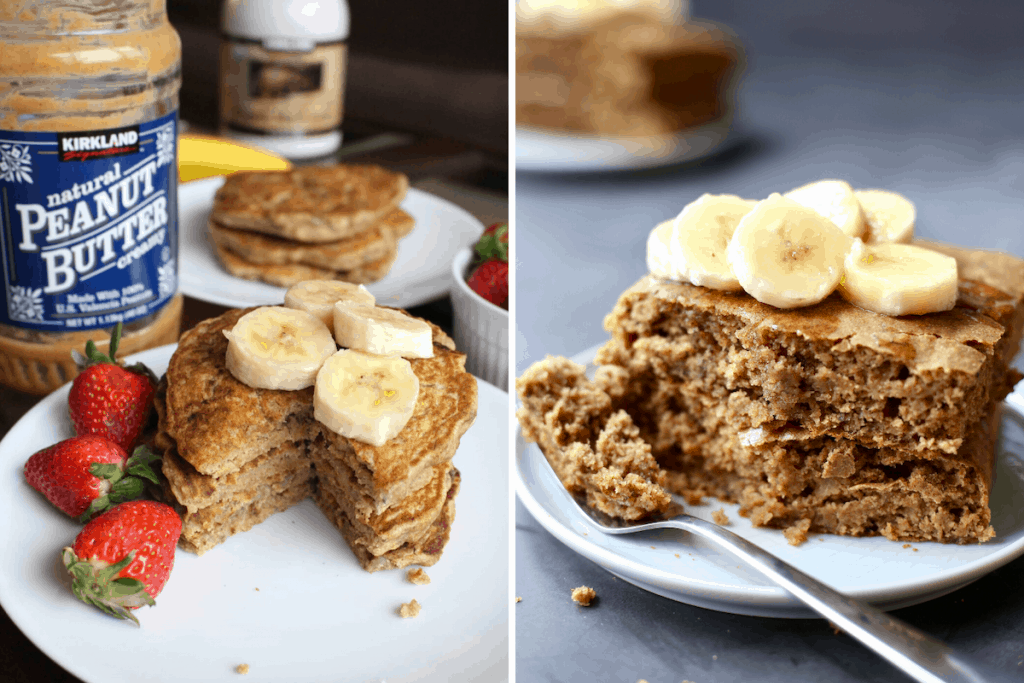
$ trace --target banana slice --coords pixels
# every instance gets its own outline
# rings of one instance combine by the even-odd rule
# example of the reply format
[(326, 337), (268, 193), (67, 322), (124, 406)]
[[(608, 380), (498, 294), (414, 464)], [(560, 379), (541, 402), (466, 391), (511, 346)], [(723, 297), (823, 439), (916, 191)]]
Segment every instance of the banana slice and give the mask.
[(786, 197), (814, 210), (829, 219), (849, 237), (859, 237), (863, 235), (866, 225), (862, 209), (852, 188), (847, 182), (839, 180), (822, 180), (799, 187), (785, 194)]
[(408, 361), (401, 358), (377, 356), (354, 350), (342, 349), (333, 354), (323, 365), (316, 378), (313, 402), (315, 419), (342, 436), (379, 447), (397, 435), (406, 425), (413, 413), (419, 392), (419, 381)]
[(306, 311), (321, 319), (330, 330), (334, 324), (334, 304), (338, 301), (342, 301), (371, 306), (375, 305), (375, 297), (363, 286), (332, 280), (309, 280), (294, 284), (285, 293), (284, 303), (286, 307)]
[(728, 262), (744, 290), (759, 301), (780, 308), (792, 308), (814, 304), (827, 297), (836, 287), (842, 274), (843, 262), (850, 247), (850, 239), (831, 222), (816, 211), (775, 193), (742, 218), (731, 238), (727, 251)]
[(958, 287), (958, 275), (956, 259), (922, 247), (895, 243), (867, 245), (857, 238), (845, 260), (845, 272), (839, 287), (840, 294), (850, 302), (865, 309), (892, 316), (929, 313), (950, 310), (956, 303)]
[(354, 305), (348, 302), (336, 302), (334, 309), (334, 336), (340, 346), (382, 356), (401, 356), (407, 358), (429, 358), (433, 356), (433, 336), (431, 328), (427, 323), (392, 309)]
[(729, 242), (740, 220), (756, 206), (758, 202), (731, 195), (715, 195), (705, 194), (685, 207), (675, 220), (670, 245), (670, 261), (676, 278), (697, 285), (719, 290), (734, 291), (741, 289), (741, 285), (730, 267), (726, 257)]
[(241, 317), (230, 331), (223, 331), (227, 338), (226, 367), (234, 377), (250, 387), (283, 390), (297, 390), (314, 385), (320, 366), (338, 349), (329, 329), (317, 318), (308, 312), (282, 307), (261, 307)]
[(874, 244), (886, 242), (909, 243), (913, 238), (916, 218), (916, 209), (914, 204), (901, 194), (879, 189), (855, 190), (855, 195), (860, 203), (865, 217), (867, 228), (862, 238), (866, 244)]
[(647, 264), (650, 273), (656, 277), (667, 279), (675, 279), (675, 274), (671, 265), (671, 261), (669, 244), (671, 239), (674, 223), (674, 219), (658, 224), (649, 235), (647, 243)]

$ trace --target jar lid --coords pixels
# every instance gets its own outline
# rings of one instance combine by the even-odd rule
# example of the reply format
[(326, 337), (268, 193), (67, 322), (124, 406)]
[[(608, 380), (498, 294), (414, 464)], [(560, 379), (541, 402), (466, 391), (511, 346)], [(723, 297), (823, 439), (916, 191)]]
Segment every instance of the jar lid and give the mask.
[(284, 49), (291, 47), (304, 48), (304, 43), (343, 40), (348, 37), (350, 22), (348, 7), (345, 0), (225, 0), (221, 25), (224, 32), (231, 36), (261, 41), (269, 47)]

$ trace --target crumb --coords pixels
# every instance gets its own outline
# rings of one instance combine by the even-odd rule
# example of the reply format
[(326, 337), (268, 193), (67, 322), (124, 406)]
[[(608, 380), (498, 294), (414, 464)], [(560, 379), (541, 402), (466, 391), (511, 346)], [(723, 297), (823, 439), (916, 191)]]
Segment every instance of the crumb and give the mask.
[(414, 599), (407, 603), (403, 603), (399, 609), (399, 613), (402, 618), (410, 618), (415, 617), (420, 613), (421, 605)]
[(640, 679), (636, 682), (639, 683), (649, 683), (644, 679)]
[(916, 547), (912, 549), (914, 553), (915, 552), (918, 552), (918, 547), (917, 549)]
[(255, 591), (259, 592), (258, 591), (260, 590), (257, 586), (255, 589)]
[(517, 603), (521, 602), (522, 600), (523, 599), (519, 596), (516, 596), (515, 601)]
[(807, 533), (811, 525), (811, 519), (802, 519), (786, 529), (784, 535), (790, 545), (799, 546), (807, 540)]
[(722, 509), (717, 510), (712, 513), (712, 518), (715, 524), (722, 526), (727, 526), (730, 522), (729, 518), (725, 512), (723, 507)]
[(429, 577), (422, 568), (418, 568), (409, 569), (406, 576), (407, 580), (412, 583), (418, 585), (426, 585), (431, 583), (430, 577)]
[(717, 661), (718, 657), (717, 655), (713, 655), (713, 657), (712, 657), (714, 661)]
[(680, 554), (676, 553), (674, 556), (677, 558), (680, 558)]
[(911, 544), (907, 543), (902, 545), (902, 548), (907, 549), (905, 548), (910, 548), (912, 547)]
[(596, 591), (589, 587), (585, 586), (581, 586), (573, 589), (571, 596), (574, 601), (584, 607), (589, 606), (596, 597)]
[(843, 633), (843, 630), (831, 621), (828, 621), (829, 626), (832, 628), (834, 635), (839, 635)]
[(703, 495), (699, 493), (695, 492), (686, 492), (683, 494), (687, 504), (695, 506), (701, 505), (703, 500)]
[(244, 663), (239, 665), (235, 669), (236, 673), (241, 674), (247, 674), (249, 671), (249, 665)]
[(652, 546), (649, 547), (652, 549), (656, 549), (656, 547), (652, 545)]

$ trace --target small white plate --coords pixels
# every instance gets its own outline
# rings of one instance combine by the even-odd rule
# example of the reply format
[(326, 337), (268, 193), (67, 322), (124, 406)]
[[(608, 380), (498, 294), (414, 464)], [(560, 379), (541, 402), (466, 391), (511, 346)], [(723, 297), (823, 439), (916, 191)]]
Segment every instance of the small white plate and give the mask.
[[(790, 546), (780, 530), (753, 527), (748, 519), (738, 515), (738, 506), (707, 499), (707, 504), (687, 507), (689, 513), (710, 521), (714, 510), (724, 509), (730, 520), (729, 529), (843, 593), (888, 610), (920, 603), (956, 590), (1024, 554), (1024, 454), (1024, 446), (1010, 441), (1004, 427), (999, 446), (991, 505), (996, 538), (984, 544), (958, 545), (913, 542), (910, 549), (881, 537), (858, 538), (814, 533), (799, 547)], [(516, 454), (516, 486), (519, 497), (536, 520), (566, 546), (634, 585), (671, 599), (709, 609), (745, 615), (799, 618), (818, 616), (792, 596), (734, 558), (688, 534), (665, 530), (627, 536), (605, 535), (579, 512), (560, 490), (561, 485), (536, 444), (527, 444), (517, 429)], [(1024, 421), (1024, 398), (1013, 394), (1004, 405), (1007, 425), (1011, 417)], [(596, 347), (574, 357), (592, 372)]]
[[(309, 499), (199, 556), (178, 549), (172, 574), (156, 605), (136, 611), (142, 628), (107, 616), (75, 599), (64, 583), (58, 559), (61, 548), (72, 543), (80, 526), (57, 510), (26, 483), (21, 469), (31, 453), (73, 434), (67, 414), (68, 384), (41, 401), (12, 428), (0, 445), (0, 560), (0, 604), (26, 636), (62, 667), (88, 683), (215, 681), (240, 681), (234, 667), (245, 662), (251, 667), (245, 681), (323, 682), (508, 681), (508, 469), (502, 444), (508, 444), (508, 395), (480, 381), (477, 420), (463, 438), (453, 461), (463, 474), (451, 539), (437, 565), (426, 569), (432, 583), (419, 587), (405, 580), (405, 570), (365, 573), (340, 535)], [(173, 344), (133, 356), (162, 375), (173, 351)], [(396, 609), (414, 598), (423, 606), (418, 618), (400, 619)]]
[[(381, 304), (407, 308), (444, 296), (451, 286), (451, 262), (460, 249), (474, 243), (485, 228), (475, 217), (456, 205), (411, 187), (401, 205), (416, 221), (413, 231), (399, 242), (398, 258), (385, 278), (367, 286)], [(208, 236), (207, 224), (215, 192), (224, 182), (224, 176), (218, 176), (179, 185), (180, 291), (197, 299), (230, 307), (242, 307), (282, 303), (285, 289), (268, 284), (234, 277), (220, 265)]]
[(635, 137), (605, 137), (567, 132), (561, 134), (548, 129), (516, 127), (516, 170), (538, 172), (586, 172), (636, 170), (692, 161), (712, 153), (721, 147), (729, 135), (732, 123), (731, 118), (725, 118), (700, 127), (670, 135)]

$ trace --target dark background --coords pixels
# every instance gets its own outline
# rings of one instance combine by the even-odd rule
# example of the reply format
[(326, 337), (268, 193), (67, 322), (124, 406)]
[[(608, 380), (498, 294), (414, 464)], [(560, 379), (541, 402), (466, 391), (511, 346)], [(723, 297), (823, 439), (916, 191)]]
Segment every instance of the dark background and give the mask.
[[(414, 0), (350, 0), (349, 64), (345, 96), (346, 113), (343, 127), (347, 142), (383, 128), (437, 136), (483, 149), (496, 157), (494, 165), (506, 168), (508, 143), (508, 7), (501, 3), (466, 0), (444, 0), (438, 3)], [(167, 0), (169, 18), (181, 36), (184, 48), (181, 117), (196, 125), (215, 128), (217, 120), (217, 92), (220, 33), (220, 2), (209, 0)]]

